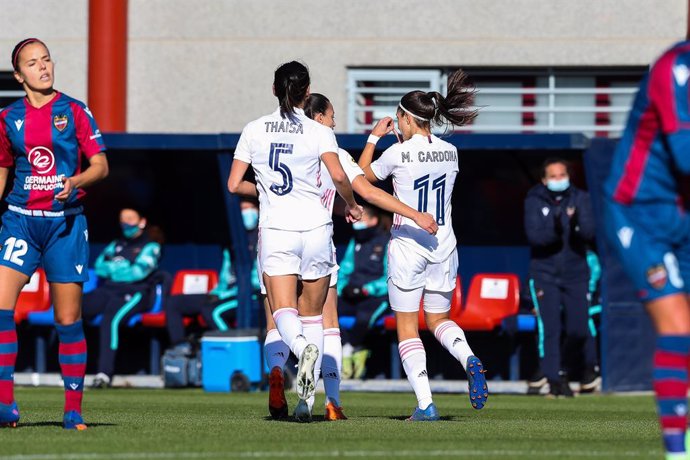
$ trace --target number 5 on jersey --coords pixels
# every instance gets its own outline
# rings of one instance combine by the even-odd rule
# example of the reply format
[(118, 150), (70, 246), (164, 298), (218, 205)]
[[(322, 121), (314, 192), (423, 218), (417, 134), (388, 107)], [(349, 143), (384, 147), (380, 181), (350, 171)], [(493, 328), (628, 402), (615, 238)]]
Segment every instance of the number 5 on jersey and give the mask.
[(436, 192), (436, 221), (439, 226), (445, 225), (445, 201), (446, 173), (440, 176), (432, 181), (429, 174), (428, 174), (419, 178), (414, 181), (414, 190), (418, 190), (418, 211), (427, 213), (429, 196), (429, 189), (431, 184), (431, 190)]
[(25, 240), (19, 239), (15, 237), (9, 237), (5, 242), (5, 249), (3, 253), (3, 259), (11, 262), (20, 266), (23, 266), (24, 260), (23, 262), (22, 257), (26, 254), (28, 250), (28, 246)]
[(292, 174), (288, 166), (280, 161), (281, 160), (280, 155), (291, 155), (293, 152), (293, 144), (279, 143), (271, 143), (270, 147), (269, 162), (270, 167), (275, 171), (281, 174), (283, 180), (283, 184), (274, 183), (270, 186), (270, 190), (274, 193), (280, 196), (288, 194), (293, 189), (293, 179)]

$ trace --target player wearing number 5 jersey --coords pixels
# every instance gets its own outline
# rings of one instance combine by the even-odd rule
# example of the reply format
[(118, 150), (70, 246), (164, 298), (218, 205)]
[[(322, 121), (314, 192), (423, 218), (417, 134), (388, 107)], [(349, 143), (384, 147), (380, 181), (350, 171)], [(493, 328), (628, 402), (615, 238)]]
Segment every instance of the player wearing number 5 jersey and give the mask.
[(408, 378), (417, 396), (418, 406), (408, 420), (415, 421), (439, 420), (439, 416), (431, 396), (426, 367), (426, 354), (418, 333), (418, 308), (423, 297), (426, 323), (440, 343), (460, 362), (467, 372), (472, 407), (479, 410), (484, 406), (488, 393), (482, 364), (469, 347), (462, 329), (449, 318), (452, 293), (455, 287), (458, 267), (456, 241), (452, 226), (452, 192), (458, 171), (458, 155), (456, 147), (431, 134), (431, 124), (465, 125), (476, 116), (476, 112), (468, 108), (473, 104), (474, 88), (469, 88), (463, 71), (457, 71), (448, 78), (448, 95), (444, 97), (436, 92), (413, 91), (402, 97), (397, 109), (397, 118), (404, 142), (391, 146), (372, 164), (376, 140), (394, 129), (393, 119), (385, 118), (376, 124), (359, 161), (367, 179), (373, 182), (392, 177), (396, 197), (408, 205), (435, 215), (439, 228), (436, 234), (432, 235), (419, 228), (413, 220), (395, 214), (389, 247), (388, 288), (391, 307), (396, 314), (400, 356)]
[[(31, 38), (18, 43), (12, 53), (14, 76), (27, 95), (0, 112), (0, 192), (4, 191), (10, 168), (14, 166), (15, 180), (7, 199), (10, 208), (2, 217), (0, 261), (0, 425), (15, 427), (19, 419), (19, 411), (13, 395), (13, 377), (17, 348), (13, 311), (20, 291), (37, 267), (42, 266), (50, 283), (51, 296), (55, 309), (55, 319), (59, 340), (59, 357), (65, 389), (63, 428), (81, 430), (86, 428), (81, 416), (81, 405), (86, 359), (86, 346), (81, 319), (82, 283), (88, 279), (88, 231), (79, 200), (83, 193), (82, 189), (106, 177), (108, 168), (103, 141), (92, 115), (86, 106), (53, 88), (54, 66), (47, 48), (39, 39)], [(83, 170), (83, 156), (90, 165)]]
[[(303, 108), (309, 94), (310, 80), (308, 69), (302, 64), (295, 61), (282, 65), (275, 71), (273, 91), (281, 106), (274, 112), (249, 123), (244, 129), (238, 142), (228, 184), (229, 192), (251, 195), (258, 193), (260, 207), (258, 260), (274, 319), (281, 336), (299, 360), (297, 376), (297, 392), (300, 400), (294, 413), (299, 421), (310, 421), (311, 416), (307, 401), (315, 392), (314, 369), (319, 356), (318, 350), (322, 349), (323, 333), (314, 338), (316, 344), (307, 342), (298, 314), (309, 321), (320, 322), (331, 273), (337, 270), (331, 243), (332, 225), (330, 214), (322, 204), (319, 183), (321, 161), (325, 165), (339, 193), (346, 201), (346, 214), (349, 221), (361, 219), (362, 209), (354, 200), (351, 185), (338, 159), (338, 147), (332, 130), (306, 117)], [(242, 180), (251, 163), (255, 173), (257, 185)], [(301, 281), (302, 293), (298, 305), (297, 292)]]

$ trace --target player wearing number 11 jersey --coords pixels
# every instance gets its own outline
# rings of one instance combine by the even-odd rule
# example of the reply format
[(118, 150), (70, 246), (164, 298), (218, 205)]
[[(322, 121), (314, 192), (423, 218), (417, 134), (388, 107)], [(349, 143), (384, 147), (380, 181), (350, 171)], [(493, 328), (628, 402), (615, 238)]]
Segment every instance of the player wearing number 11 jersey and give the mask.
[(436, 92), (413, 91), (403, 96), (397, 109), (397, 118), (404, 142), (391, 146), (372, 164), (376, 140), (394, 129), (393, 119), (385, 118), (377, 123), (358, 162), (371, 182), (392, 177), (396, 197), (406, 204), (423, 212), (429, 212), (436, 217), (439, 229), (435, 236), (419, 228), (411, 219), (395, 214), (389, 247), (388, 288), (391, 308), (396, 314), (400, 356), (408, 378), (417, 396), (418, 406), (408, 421), (438, 421), (439, 416), (431, 396), (426, 367), (426, 354), (418, 333), (418, 313), (420, 302), (423, 297), (426, 324), (441, 344), (460, 362), (467, 372), (471, 404), (476, 409), (481, 409), (485, 404), (488, 393), (482, 364), (469, 347), (463, 331), (449, 316), (452, 293), (455, 288), (458, 266), (457, 245), (453, 230), (451, 196), (458, 170), (458, 156), (456, 147), (431, 134), (431, 123), (461, 126), (468, 123), (477, 115), (471, 108), (475, 90), (467, 85), (465, 73), (457, 71), (448, 78), (448, 95), (444, 97)]

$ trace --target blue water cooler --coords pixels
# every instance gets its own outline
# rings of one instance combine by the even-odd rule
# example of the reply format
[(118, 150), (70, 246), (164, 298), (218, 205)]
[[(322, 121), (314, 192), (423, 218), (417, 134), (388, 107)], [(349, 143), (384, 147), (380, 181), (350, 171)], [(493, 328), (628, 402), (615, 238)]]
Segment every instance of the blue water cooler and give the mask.
[(202, 370), (202, 386), (206, 392), (226, 392), (242, 390), (246, 391), (259, 385), (263, 378), (261, 347), (258, 330), (252, 329), (220, 331), (206, 333), (201, 340)]

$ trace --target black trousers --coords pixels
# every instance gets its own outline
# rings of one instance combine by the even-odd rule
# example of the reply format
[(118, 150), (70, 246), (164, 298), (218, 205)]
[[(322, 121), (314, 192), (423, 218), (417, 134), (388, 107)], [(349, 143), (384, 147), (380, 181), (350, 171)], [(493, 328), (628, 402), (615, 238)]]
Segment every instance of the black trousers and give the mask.
[(98, 288), (84, 295), (82, 302), (82, 316), (87, 320), (92, 320), (101, 314), (102, 316), (99, 326), (99, 344), (98, 371), (110, 376), (114, 374), (116, 352), (119, 346), (119, 327), (126, 324), (133, 315), (150, 310), (155, 299), (155, 287), (147, 284), (124, 284), (120, 285), (106, 285)]
[(339, 316), (355, 316), (355, 323), (352, 329), (348, 330), (341, 328), (341, 336), (343, 344), (349, 343), (356, 349), (362, 348), (364, 343), (365, 338), (370, 328), (370, 323), (376, 321), (385, 311), (389, 311), (390, 307), (383, 308), (383, 303), (388, 301), (384, 295), (377, 297), (366, 297), (358, 301), (354, 301), (342, 298), (338, 298), (338, 312)]
[(587, 341), (592, 339), (589, 329), (589, 303), (587, 298), (588, 288), (587, 280), (565, 283), (559, 283), (541, 278), (536, 274), (530, 281), (530, 290), (538, 317), (538, 346), (542, 371), (549, 380), (558, 380), (560, 370), (565, 368), (565, 361), (584, 362), (586, 366), (593, 366), (596, 362), (587, 362), (597, 358), (592, 346), (587, 347)]
[[(238, 302), (233, 298), (220, 300), (216, 297), (205, 294), (192, 294), (190, 295), (174, 295), (167, 298), (165, 303), (166, 321), (166, 326), (169, 336), (172, 345), (176, 345), (185, 341), (185, 336), (184, 317), (189, 316), (201, 315), (207, 327), (211, 330), (217, 330), (221, 327), (216, 321), (214, 315), (217, 309), (221, 308), (232, 307), (232, 302)], [(227, 310), (220, 315), (223, 321), (227, 323), (234, 321), (236, 314), (236, 308), (227, 309)]]

